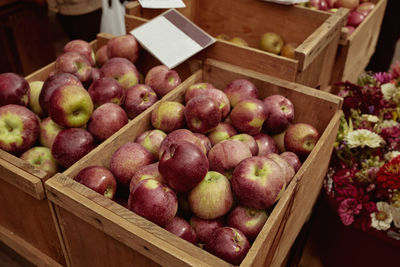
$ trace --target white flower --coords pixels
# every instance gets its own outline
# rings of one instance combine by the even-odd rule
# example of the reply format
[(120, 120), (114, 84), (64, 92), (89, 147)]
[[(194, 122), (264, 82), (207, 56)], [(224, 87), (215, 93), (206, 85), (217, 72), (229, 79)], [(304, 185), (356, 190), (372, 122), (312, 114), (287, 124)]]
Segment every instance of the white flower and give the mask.
[(349, 147), (350, 148), (363, 147), (367, 146), (371, 148), (376, 148), (381, 146), (384, 142), (383, 138), (377, 134), (366, 129), (358, 129), (347, 134), (344, 139)]
[(386, 152), (388, 153), (384, 154), (384, 158), (387, 162), (391, 160), (399, 155), (400, 155), (400, 152), (398, 151), (389, 151), (391, 152)]
[(362, 118), (369, 122), (375, 123), (379, 121), (379, 118), (377, 116), (368, 114), (362, 114), (361, 117)]
[(386, 202), (378, 202), (377, 205), (378, 212), (373, 213), (369, 216), (371, 216), (371, 227), (372, 227), (378, 230), (382, 230), (384, 231), (389, 229), (393, 220), (393, 217), (391, 211), (391, 206)]
[(394, 98), (398, 90), (394, 84), (390, 83), (386, 83), (386, 84), (381, 85), (381, 91), (385, 100), (390, 100)]
[(393, 219), (394, 224), (396, 228), (400, 228), (400, 206), (396, 205), (391, 205), (391, 211)]

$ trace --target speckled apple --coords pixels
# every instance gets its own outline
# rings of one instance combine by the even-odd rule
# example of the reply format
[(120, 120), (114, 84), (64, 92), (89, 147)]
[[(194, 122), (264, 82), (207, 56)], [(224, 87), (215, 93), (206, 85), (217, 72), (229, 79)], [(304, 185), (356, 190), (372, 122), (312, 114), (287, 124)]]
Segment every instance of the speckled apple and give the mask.
[(134, 189), (139, 182), (146, 179), (154, 179), (162, 183), (166, 184), (166, 182), (162, 175), (160, 173), (158, 167), (158, 162), (154, 162), (156, 163), (149, 164), (139, 168), (133, 175), (130, 182), (129, 188), (130, 192)]
[(194, 144), (201, 149), (203, 153), (207, 153), (206, 149), (203, 145), (200, 139), (195, 136), (190, 130), (186, 129), (177, 129), (167, 135), (161, 144), (159, 152), (159, 159), (167, 148), (173, 143), (179, 141), (187, 141)]
[(179, 102), (173, 101), (163, 101), (157, 105), (153, 110), (151, 116), (151, 122), (154, 128), (159, 129), (167, 133), (169, 133), (177, 129), (183, 128), (185, 120), (184, 114), (185, 106)]
[(158, 129), (152, 129), (154, 130), (150, 130), (146, 131), (138, 136), (135, 140), (135, 142), (140, 144), (148, 150), (153, 156), (155, 160), (159, 160), (159, 153), (161, 144), (166, 137), (167, 135), (166, 133)]
[(274, 161), (281, 169), (283, 176), (284, 174), (286, 184), (289, 184), (295, 174), (295, 171), (292, 165), (290, 164), (283, 158), (278, 154), (274, 153), (271, 153), (265, 156), (265, 157)]
[(246, 99), (239, 102), (236, 105), (232, 110), (230, 114), (230, 118), (233, 126), (240, 132), (249, 134), (250, 135), (255, 135), (259, 133), (265, 120), (268, 118), (268, 114), (266, 112), (264, 108), (264, 104), (261, 100), (254, 98), (249, 98), (251, 99)]
[(124, 103), (126, 94), (125, 89), (121, 86), (119, 82), (112, 78), (108, 77), (103, 77), (93, 82), (88, 89), (88, 92), (92, 99), (95, 108), (96, 108), (105, 103), (114, 103), (120, 105)]
[(193, 244), (197, 244), (198, 241), (196, 233), (191, 225), (184, 219), (178, 216), (175, 216), (174, 218), (167, 223), (164, 227), (166, 230), (183, 239)]
[(134, 63), (136, 62), (139, 56), (140, 46), (136, 39), (133, 35), (129, 34), (124, 34), (126, 35), (116, 36), (112, 38), (112, 39), (108, 41), (107, 46), (107, 54), (108, 58), (120, 57), (125, 58)]
[(223, 217), (221, 217), (213, 219), (208, 220), (199, 218), (195, 215), (194, 215), (190, 218), (189, 222), (195, 231), (200, 242), (204, 244), (207, 244), (216, 230), (219, 228), (224, 227), (225, 225)]
[(58, 165), (54, 158), (53, 157), (49, 148), (41, 146), (36, 146), (29, 149), (23, 153), (20, 157), (22, 159), (37, 167), (46, 171), (49, 175), (53, 175), (57, 173), (59, 169)]
[(51, 149), (53, 143), (55, 138), (60, 131), (64, 129), (64, 128), (60, 126), (53, 121), (52, 121), (50, 117), (46, 117), (48, 118), (43, 119), (40, 124), (40, 134), (39, 138), (41, 145), (42, 145)]
[(295, 171), (296, 173), (299, 170), (302, 164), (299, 158), (294, 152), (287, 151), (280, 154), (280, 156), (284, 159), (290, 164), (291, 164)]
[(130, 120), (134, 118), (156, 102), (159, 99), (153, 89), (149, 86), (144, 84), (137, 84), (132, 87), (126, 89), (126, 96), (125, 101), (123, 105), (124, 110), (126, 111)]
[(213, 146), (220, 142), (224, 140), (226, 140), (235, 135), (237, 135), (237, 132), (234, 127), (230, 124), (224, 122), (220, 122), (214, 130), (213, 130), (207, 135), (212, 145)]
[(258, 90), (254, 84), (250, 81), (246, 79), (239, 79), (231, 81), (223, 90), (227, 96), (230, 102), (231, 106), (231, 107), (235, 107), (237, 103), (241, 101), (242, 100), (250, 98), (258, 98), (259, 94)]
[(294, 119), (294, 106), (292, 102), (287, 98), (282, 95), (273, 95), (266, 97), (263, 101), (265, 110), (268, 116), (264, 123), (263, 127), (267, 132), (271, 134), (275, 134), (280, 133), (287, 129)]
[(76, 52), (86, 57), (89, 61), (92, 66), (96, 65), (95, 64), (95, 55), (93, 50), (91, 46), (87, 41), (78, 39), (76, 39), (68, 42), (63, 48), (64, 52)]
[(116, 80), (126, 89), (133, 86), (139, 82), (139, 72), (135, 66), (132, 62), (125, 58), (118, 57), (114, 57), (105, 62), (100, 69), (101, 77), (108, 77), (112, 78)]
[(107, 52), (107, 45), (103, 45), (96, 51), (95, 56), (96, 65), (99, 67), (100, 67), (105, 64), (104, 63), (108, 61), (109, 59)]
[(186, 124), (189, 129), (194, 132), (203, 133), (203, 134), (208, 133), (217, 127), (217, 126), (221, 121), (221, 113), (217, 102), (208, 96), (204, 96), (200, 95), (193, 98), (189, 100), (185, 106), (184, 113)]
[(258, 134), (253, 136), (258, 146), (258, 156), (265, 156), (271, 153), (279, 153), (279, 149), (278, 146), (273, 138), (269, 135), (265, 133), (260, 133)]
[(61, 73), (70, 73), (74, 75), (83, 83), (90, 82), (91, 80), (91, 71), (92, 67), (90, 61), (84, 56), (76, 52), (66, 52), (57, 57), (55, 64), (55, 68), (56, 72)]
[(257, 143), (253, 136), (250, 136), (252, 135), (241, 133), (243, 134), (238, 134), (234, 135), (229, 138), (231, 140), (237, 140), (248, 146), (252, 155), (252, 156), (256, 156), (258, 153), (259, 148)]
[(284, 144), (287, 151), (291, 151), (297, 154), (300, 159), (303, 160), (309, 155), (315, 146), (319, 139), (319, 133), (315, 127), (307, 123), (297, 123), (291, 125), (286, 131), (284, 138)]
[(159, 98), (161, 98), (178, 86), (181, 82), (181, 79), (178, 73), (174, 70), (170, 69), (164, 65), (159, 65), (152, 68), (146, 73), (145, 78), (145, 84), (149, 85), (156, 93)]
[(83, 169), (78, 173), (74, 179), (78, 182), (86, 186), (100, 194), (110, 199), (113, 199), (115, 195), (117, 187), (117, 183), (115, 178), (111, 171), (107, 168), (102, 166), (88, 166)]
[(28, 82), (21, 76), (18, 74), (9, 72), (7, 73), (0, 73), (0, 107), (9, 104), (13, 104), (25, 106), (28, 106), (29, 102), (29, 92), (30, 88)]

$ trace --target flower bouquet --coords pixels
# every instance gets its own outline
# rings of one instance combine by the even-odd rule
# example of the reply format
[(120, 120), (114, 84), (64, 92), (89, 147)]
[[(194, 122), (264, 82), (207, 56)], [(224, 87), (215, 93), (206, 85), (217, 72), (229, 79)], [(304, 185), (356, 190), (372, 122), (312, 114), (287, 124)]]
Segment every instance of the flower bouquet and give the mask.
[(327, 176), (324, 182), (324, 188), (330, 204), (337, 212), (342, 223), (347, 226), (351, 225), (364, 231), (383, 231), (391, 238), (400, 240), (400, 63), (395, 63), (388, 72), (371, 74), (367, 73), (361, 76), (356, 84), (345, 82), (340, 84), (339, 96), (343, 97), (343, 116), (339, 128)]

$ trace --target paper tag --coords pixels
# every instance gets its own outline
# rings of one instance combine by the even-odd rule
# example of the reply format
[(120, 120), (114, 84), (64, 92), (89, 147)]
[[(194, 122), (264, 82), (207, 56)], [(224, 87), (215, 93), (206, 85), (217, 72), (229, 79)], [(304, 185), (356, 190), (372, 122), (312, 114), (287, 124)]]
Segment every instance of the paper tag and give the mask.
[(289, 5), (301, 3), (309, 2), (309, 0), (263, 0), (263, 1), (276, 3), (280, 4)]
[(170, 68), (173, 68), (192, 56), (215, 42), (216, 40), (174, 9), (171, 9), (135, 29), (130, 32), (146, 50), (160, 60), (165, 65)]
[(182, 0), (139, 0), (139, 2), (143, 8), (165, 9), (174, 8), (182, 8), (186, 7)]

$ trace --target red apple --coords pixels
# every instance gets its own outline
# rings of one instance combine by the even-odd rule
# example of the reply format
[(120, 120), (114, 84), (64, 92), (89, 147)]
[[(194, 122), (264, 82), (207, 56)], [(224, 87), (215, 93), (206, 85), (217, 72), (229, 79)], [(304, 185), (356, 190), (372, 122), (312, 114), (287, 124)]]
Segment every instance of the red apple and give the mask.
[(185, 106), (179, 102), (173, 101), (163, 101), (157, 105), (153, 110), (151, 116), (151, 121), (154, 128), (159, 129), (163, 131), (168, 133), (173, 131), (177, 129), (183, 128), (184, 124), (184, 114)]
[(282, 132), (287, 129), (288, 126), (293, 122), (294, 118), (294, 107), (292, 102), (287, 98), (281, 95), (272, 95), (267, 97), (263, 101), (265, 110), (268, 115), (268, 117), (265, 121), (263, 126), (265, 130), (269, 133), (274, 134)]
[(254, 241), (264, 225), (268, 218), (267, 212), (263, 209), (255, 209), (240, 205), (231, 210), (228, 216), (227, 221), (227, 225), (231, 227), (235, 228), (241, 231), (246, 236), (249, 241)]
[(297, 172), (300, 168), (302, 164), (299, 158), (294, 152), (287, 151), (280, 154), (280, 156), (288, 162), (293, 167), (295, 172)]
[(112, 103), (105, 103), (98, 107), (93, 113), (88, 122), (87, 127), (88, 131), (91, 132), (97, 141), (101, 142), (105, 140), (116, 132), (128, 123), (128, 117), (126, 113), (119, 105)]
[(112, 78), (108, 77), (103, 77), (93, 81), (88, 90), (88, 92), (92, 99), (95, 108), (96, 108), (105, 103), (114, 103), (120, 105), (124, 104), (125, 98), (125, 89), (121, 86), (119, 82)]
[(347, 29), (348, 35), (350, 35), (354, 32), (355, 28), (354, 26), (348, 26), (348, 25), (344, 27)]
[(116, 193), (117, 183), (115, 178), (111, 171), (107, 168), (102, 166), (88, 166), (80, 171), (74, 179), (78, 182), (86, 186), (100, 194), (110, 199), (113, 199)]
[(225, 223), (224, 225), (223, 217), (221, 217), (214, 219), (209, 220), (203, 219), (200, 218), (195, 215), (193, 215), (190, 219), (190, 225), (192, 226), (196, 233), (198, 238), (201, 243), (207, 244), (216, 230), (219, 228), (224, 227)]
[(39, 140), (42, 145), (51, 149), (52, 145), (57, 134), (64, 128), (60, 126), (53, 121), (52, 121), (50, 117), (46, 117), (48, 118), (43, 119), (41, 123), (40, 124), (40, 136)]
[(144, 84), (137, 84), (132, 87), (126, 89), (126, 98), (123, 107), (127, 113), (129, 118), (132, 119), (134, 118), (145, 110), (156, 102), (159, 99), (153, 89), (149, 86)]
[(297, 123), (290, 126), (286, 131), (284, 138), (284, 144), (287, 151), (291, 151), (297, 154), (300, 159), (303, 160), (305, 159), (315, 146), (319, 139), (319, 134), (317, 130), (311, 125), (307, 123)]
[(137, 69), (133, 63), (126, 58), (114, 57), (105, 62), (100, 69), (101, 77), (108, 77), (112, 78), (116, 80), (126, 89), (133, 86), (139, 82), (139, 73)]
[(209, 166), (208, 160), (205, 154), (195, 145), (186, 141), (176, 141), (178, 142), (171, 143), (163, 153), (159, 162), (159, 170), (161, 174), (171, 188), (179, 192), (187, 192), (201, 182), (207, 173)]
[(128, 208), (139, 215), (163, 227), (171, 220), (175, 217), (178, 207), (178, 203), (176, 195), (169, 187), (153, 179), (146, 179), (141, 181), (130, 194), (128, 202)]
[(207, 154), (206, 148), (202, 143), (200, 139), (195, 136), (192, 132), (186, 129), (177, 129), (167, 135), (161, 144), (159, 151), (159, 159), (167, 148), (173, 143), (180, 141), (187, 141), (194, 144), (199, 148), (201, 149), (204, 154)]
[(359, 13), (364, 13), (366, 15), (370, 13), (375, 7), (375, 3), (371, 2), (363, 2), (365, 3), (361, 3), (356, 9), (356, 11), (361, 12)]
[(337, 0), (335, 4), (336, 7), (342, 7), (347, 8), (351, 10), (352, 10), (359, 6), (360, 2), (359, 0)]
[(117, 36), (112, 38), (107, 44), (107, 54), (108, 58), (113, 58), (118, 57), (125, 58), (132, 62), (133, 63), (135, 63), (139, 55), (139, 51), (140, 49), (139, 44), (134, 36), (130, 34), (126, 34), (126, 35)]
[(169, 92), (178, 86), (181, 82), (179, 74), (174, 70), (169, 69), (166, 65), (159, 65), (150, 69), (145, 76), (145, 84), (149, 85), (156, 93), (159, 98), (161, 98)]
[(232, 227), (223, 227), (216, 230), (212, 238), (208, 244), (206, 244), (206, 250), (218, 257), (234, 265), (239, 265), (245, 257), (250, 248), (250, 244), (244, 234), (239, 230)]
[(103, 45), (97, 50), (95, 54), (96, 64), (99, 67), (101, 67), (105, 62), (109, 60), (109, 58), (107, 52), (107, 45)]
[(365, 19), (366, 16), (367, 15), (361, 12), (355, 11), (351, 11), (349, 14), (347, 22), (347, 26), (351, 26), (356, 27)]
[(54, 159), (49, 148), (41, 146), (35, 146), (25, 151), (20, 157), (22, 159), (37, 167), (42, 169), (49, 173), (49, 175), (53, 175), (57, 173), (59, 168), (57, 163)]
[(135, 139), (135, 142), (140, 144), (144, 147), (153, 155), (154, 159), (158, 160), (159, 158), (160, 152), (159, 154), (161, 144), (166, 137), (167, 135), (166, 133), (162, 131), (157, 129), (152, 129), (154, 130), (150, 130), (146, 131), (140, 135)]
[(246, 134), (237, 134), (230, 137), (230, 140), (237, 140), (248, 146), (252, 155), (255, 156), (258, 154), (258, 149), (259, 151), (258, 145), (256, 141), (253, 136)]
[(188, 199), (190, 207), (193, 213), (200, 218), (205, 219), (215, 219), (219, 217), (223, 216), (231, 209), (233, 202), (233, 196), (230, 183), (228, 179), (223, 175), (217, 172), (209, 171), (201, 182), (194, 187), (188, 194)]
[(202, 133), (207, 133), (213, 130), (221, 121), (221, 113), (218, 106), (217, 102), (211, 98), (206, 96), (197, 96), (189, 100), (184, 109), (184, 114), (188, 128), (192, 131)]
[(338, 0), (327, 0), (328, 8), (330, 9), (334, 8), (337, 1)]
[(185, 93), (185, 103), (186, 103), (192, 98), (201, 94), (206, 90), (212, 89), (216, 89), (214, 85), (210, 83), (204, 82), (199, 82), (201, 83), (196, 83), (188, 87), (188, 88)]
[(195, 244), (198, 242), (196, 233), (193, 228), (187, 221), (180, 217), (176, 216), (174, 218), (167, 223), (164, 227), (166, 230), (183, 239), (193, 244)]
[(275, 162), (265, 157), (256, 156), (254, 157), (248, 158), (240, 162), (234, 169), (231, 181), (232, 188), (240, 203), (246, 206), (258, 209), (265, 209), (270, 207), (278, 200), (286, 185), (285, 177), (280, 168)]
[(292, 165), (279, 155), (275, 153), (271, 153), (265, 156), (265, 157), (274, 161), (281, 169), (282, 174), (284, 175), (286, 184), (289, 184), (295, 174), (295, 171)]
[(8, 104), (0, 107), (0, 148), (10, 153), (14, 154), (18, 154), (24, 152), (30, 148), (34, 145), (39, 136), (40, 126), (40, 121), (37, 115), (30, 110), (24, 106), (12, 104)]
[(154, 162), (156, 163), (149, 164), (139, 168), (133, 175), (130, 182), (129, 189), (130, 193), (134, 189), (139, 182), (146, 179), (154, 179), (162, 183), (166, 184), (166, 182), (162, 175), (160, 173), (158, 167), (158, 162)]
[(211, 142), (212, 146), (224, 140), (226, 140), (233, 136), (237, 134), (236, 130), (234, 129), (232, 125), (229, 124), (224, 122), (220, 122), (215, 129), (211, 131), (208, 135), (208, 137)]
[(15, 73), (7, 73), (0, 73), (0, 107), (9, 104), (15, 104), (25, 106), (29, 105), (29, 92), (30, 88), (28, 82), (21, 76)]
[(255, 135), (259, 133), (265, 120), (267, 119), (268, 115), (264, 108), (264, 104), (261, 100), (254, 98), (249, 98), (251, 99), (246, 99), (239, 102), (235, 105), (230, 114), (230, 118), (234, 127), (239, 131), (246, 133), (250, 135)]
[(279, 150), (278, 146), (273, 138), (267, 134), (263, 133), (256, 134), (258, 135), (253, 136), (258, 146), (258, 156), (265, 156), (271, 153), (277, 153), (280, 151)]
[(70, 73), (76, 76), (83, 83), (91, 81), (91, 72), (92, 66), (88, 59), (84, 56), (76, 52), (67, 52), (58, 56), (55, 62), (55, 68), (56, 72), (61, 73), (65, 72), (66, 73)]
[[(284, 143), (284, 138), (286, 131), (283, 132), (278, 134), (273, 135), (272, 138), (274, 140), (279, 152), (285, 152), (286, 150)], [(278, 153), (276, 150), (274, 153)]]
[[(210, 139), (205, 135), (200, 133), (193, 133), (200, 141), (200, 142), (204, 147), (206, 152), (205, 152), (206, 156), (207, 154), (211, 148), (212, 146)], [(204, 153), (204, 150), (202, 150), (203, 151)]]
[(53, 156), (56, 161), (63, 167), (68, 168), (88, 153), (94, 148), (93, 136), (87, 131), (81, 128), (69, 128), (63, 130), (58, 133), (54, 140), (51, 150)]
[(253, 83), (248, 80), (244, 79), (239, 79), (231, 82), (227, 85), (223, 91), (227, 96), (229, 100), (232, 107), (235, 107), (237, 103), (241, 101), (242, 100), (250, 98), (258, 98), (259, 94), (258, 90)]
[(83, 40), (76, 39), (68, 42), (64, 47), (64, 53), (67, 52), (76, 52), (86, 57), (93, 67), (95, 64), (95, 57), (94, 52), (91, 46), (87, 41)]

